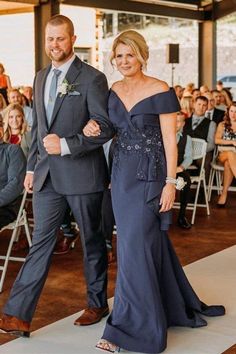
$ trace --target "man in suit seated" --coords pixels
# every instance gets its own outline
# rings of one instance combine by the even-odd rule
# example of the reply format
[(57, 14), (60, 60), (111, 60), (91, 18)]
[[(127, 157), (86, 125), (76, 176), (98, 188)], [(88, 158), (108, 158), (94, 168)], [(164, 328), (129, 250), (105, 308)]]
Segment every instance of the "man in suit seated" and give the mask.
[(191, 181), (190, 176), (187, 170), (187, 168), (191, 165), (192, 161), (192, 141), (190, 136), (183, 133), (183, 128), (185, 124), (185, 118), (184, 113), (178, 111), (177, 116), (177, 136), (176, 134), (178, 150), (177, 173), (177, 177), (182, 177), (186, 183), (184, 187), (180, 192), (180, 209), (178, 217), (178, 226), (184, 229), (191, 229), (191, 224), (187, 219), (185, 215), (187, 205), (189, 200)]
[(221, 99), (222, 94), (221, 93), (219, 90), (212, 90), (211, 92), (215, 102), (215, 108), (219, 109), (217, 110), (222, 110), (224, 113), (226, 109), (224, 104), (222, 104)]
[(225, 113), (225, 112), (219, 109), (215, 108), (215, 100), (213, 97), (212, 93), (208, 92), (203, 95), (208, 99), (208, 108), (205, 115), (206, 117), (207, 118), (215, 122), (217, 126), (223, 120)]
[(23, 184), (26, 168), (26, 160), (24, 155), (19, 145), (8, 144), (3, 142), (3, 119), (0, 114), (0, 229), (12, 222), (16, 219), (18, 211), (20, 206), (21, 198), (21, 194), (23, 190)]
[[(198, 96), (194, 104), (194, 112), (190, 118), (186, 120), (185, 125), (183, 129), (184, 134), (191, 136), (193, 138), (197, 138), (205, 140), (207, 143), (207, 151), (205, 161), (205, 166), (206, 182), (208, 182), (210, 171), (210, 165), (212, 158), (215, 145), (214, 140), (216, 128), (216, 123), (205, 117), (206, 112), (208, 107), (208, 99), (204, 96)], [(202, 158), (198, 160), (194, 160), (194, 165), (200, 167), (202, 162)]]

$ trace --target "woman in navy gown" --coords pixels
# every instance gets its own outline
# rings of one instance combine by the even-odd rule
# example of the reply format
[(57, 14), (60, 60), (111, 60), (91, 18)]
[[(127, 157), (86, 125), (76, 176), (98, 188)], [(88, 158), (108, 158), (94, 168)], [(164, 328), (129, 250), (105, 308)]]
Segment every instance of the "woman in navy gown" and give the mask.
[[(177, 155), (176, 132), (176, 113), (180, 108), (174, 91), (163, 81), (147, 76), (143, 73), (148, 57), (148, 47), (143, 37), (135, 31), (130, 30), (122, 33), (116, 38), (113, 44), (111, 61), (115, 61), (116, 67), (123, 76), (123, 80), (114, 83), (110, 91), (109, 104), (109, 116), (117, 131), (117, 137), (113, 163), (111, 186), (113, 206), (117, 229), (118, 270), (113, 309), (107, 321), (102, 339), (97, 343), (97, 348), (114, 353), (119, 347), (130, 351), (149, 353), (160, 353), (166, 348), (167, 328), (173, 326), (201, 327), (208, 323), (200, 315), (214, 316), (223, 315), (225, 311), (223, 306), (208, 306), (201, 302), (191, 287), (185, 275), (168, 238), (167, 230), (171, 220), (170, 213), (175, 197)], [(99, 127), (94, 120), (83, 129), (86, 136), (99, 134)]]

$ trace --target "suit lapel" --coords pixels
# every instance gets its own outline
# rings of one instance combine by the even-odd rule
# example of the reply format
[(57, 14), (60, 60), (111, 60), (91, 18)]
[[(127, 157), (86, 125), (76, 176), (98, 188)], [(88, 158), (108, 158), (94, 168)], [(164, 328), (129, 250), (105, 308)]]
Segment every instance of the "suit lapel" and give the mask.
[(44, 95), (46, 80), (48, 74), (51, 68), (51, 65), (49, 65), (44, 71), (42, 74), (41, 80), (40, 81), (40, 85), (41, 85), (39, 89), (40, 95), (40, 106), (42, 114), (43, 120), (44, 118), (45, 126), (48, 128), (46, 113), (46, 111), (44, 103)]
[[(74, 61), (72, 63), (65, 77), (69, 84), (71, 84), (75, 83), (80, 73), (82, 64), (79, 58), (77, 56)], [(57, 114), (66, 96), (64, 93), (64, 95), (58, 94), (56, 100), (53, 111), (51, 121), (50, 127), (51, 127), (55, 120)]]

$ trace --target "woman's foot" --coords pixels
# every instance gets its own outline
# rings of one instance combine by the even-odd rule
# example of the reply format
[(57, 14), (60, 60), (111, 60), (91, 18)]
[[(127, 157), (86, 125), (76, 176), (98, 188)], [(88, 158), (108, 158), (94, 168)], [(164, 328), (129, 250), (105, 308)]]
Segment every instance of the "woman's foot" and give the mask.
[(96, 344), (96, 348), (113, 353), (118, 352), (120, 352), (120, 348), (114, 344), (104, 339), (100, 339), (98, 343)]
[(221, 194), (217, 203), (217, 206), (220, 207), (224, 207), (226, 203), (227, 198), (227, 194)]

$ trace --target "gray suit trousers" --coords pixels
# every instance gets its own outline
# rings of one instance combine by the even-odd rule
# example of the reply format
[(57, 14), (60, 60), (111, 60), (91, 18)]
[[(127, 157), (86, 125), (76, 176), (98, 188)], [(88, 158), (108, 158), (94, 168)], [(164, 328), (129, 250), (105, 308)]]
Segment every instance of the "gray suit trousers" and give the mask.
[(4, 308), (3, 313), (14, 316), (30, 323), (33, 317), (38, 300), (46, 280), (56, 240), (56, 232), (62, 222), (68, 202), (69, 205), (79, 226), (81, 239), (84, 255), (84, 266), (87, 285), (88, 307), (102, 307), (107, 306), (107, 296), (106, 292), (107, 282), (107, 260), (105, 239), (101, 231), (101, 212), (102, 192), (80, 195), (70, 195), (65, 196), (57, 193), (53, 187), (49, 176), (40, 192), (35, 192), (33, 196), (33, 200), (35, 227), (33, 234), (32, 246), (18, 275), (11, 291), (9, 299)]

